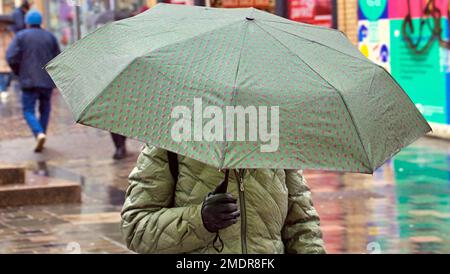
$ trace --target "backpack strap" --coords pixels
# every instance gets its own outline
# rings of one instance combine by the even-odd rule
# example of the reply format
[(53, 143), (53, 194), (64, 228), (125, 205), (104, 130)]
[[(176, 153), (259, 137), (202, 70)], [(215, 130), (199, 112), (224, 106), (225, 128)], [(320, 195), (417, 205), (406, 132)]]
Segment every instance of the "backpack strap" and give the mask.
[(171, 174), (176, 184), (178, 178), (179, 172), (178, 167), (178, 163), (177, 154), (173, 152), (169, 151), (167, 151), (167, 152), (169, 167)]

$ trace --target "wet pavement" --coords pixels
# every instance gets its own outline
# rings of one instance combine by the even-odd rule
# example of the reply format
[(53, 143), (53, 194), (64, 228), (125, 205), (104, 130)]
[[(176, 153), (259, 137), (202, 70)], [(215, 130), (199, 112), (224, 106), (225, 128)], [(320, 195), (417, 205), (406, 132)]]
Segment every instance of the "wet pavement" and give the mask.
[[(82, 185), (82, 203), (0, 209), (0, 253), (129, 253), (121, 238), (119, 229), (120, 211), (127, 185), (127, 177), (135, 163), (141, 144), (133, 140), (128, 141), (129, 157), (122, 161), (112, 161), (113, 146), (108, 133), (79, 125), (75, 125), (58, 93), (53, 96), (54, 107), (50, 127), (47, 147), (41, 155), (32, 152), (34, 141), (22, 117), (17, 94), (11, 92), (7, 102), (0, 102), (0, 163), (20, 163), (39, 174), (79, 181)], [(314, 202), (321, 216), (324, 235), (328, 252), (333, 253), (450, 253), (450, 142), (434, 139), (424, 138), (407, 148), (378, 170), (373, 176), (367, 175), (306, 171), (305, 174), (313, 191)]]
[(0, 102), (0, 163), (22, 163), (37, 174), (77, 181), (82, 184), (82, 204), (72, 204), (22, 207), (0, 209), (0, 253), (129, 253), (122, 241), (119, 229), (120, 212), (127, 184), (127, 177), (134, 165), (142, 144), (132, 140), (127, 141), (128, 157), (121, 161), (114, 161), (111, 157), (114, 150), (111, 138), (107, 132), (75, 124), (59, 94), (55, 93), (53, 97), (53, 109), (46, 148), (42, 154), (33, 153), (34, 140), (22, 117), (17, 93), (9, 92), (8, 102)]

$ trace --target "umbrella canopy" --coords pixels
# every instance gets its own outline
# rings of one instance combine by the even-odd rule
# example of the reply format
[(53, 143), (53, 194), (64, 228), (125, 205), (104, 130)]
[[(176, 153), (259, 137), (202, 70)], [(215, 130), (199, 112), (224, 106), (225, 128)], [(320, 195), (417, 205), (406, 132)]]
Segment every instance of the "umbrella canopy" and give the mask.
[[(388, 72), (364, 57), (340, 31), (298, 23), (255, 9), (218, 9), (177, 5), (159, 4), (148, 11), (134, 17), (106, 25), (89, 35), (66, 50), (46, 67), (79, 123), (125, 135), (192, 158), (219, 168), (306, 168), (371, 173), (402, 148), (431, 130), (429, 126), (409, 98)], [(235, 131), (245, 130), (241, 135)]]

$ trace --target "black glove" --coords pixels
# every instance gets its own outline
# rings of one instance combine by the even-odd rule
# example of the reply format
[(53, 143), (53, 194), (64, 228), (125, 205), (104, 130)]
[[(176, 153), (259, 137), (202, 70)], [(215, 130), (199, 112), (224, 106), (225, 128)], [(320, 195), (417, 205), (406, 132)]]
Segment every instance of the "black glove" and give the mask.
[(211, 192), (205, 199), (203, 203), (201, 213), (204, 226), (208, 231), (214, 233), (220, 230), (230, 226), (236, 223), (238, 218), (240, 215), (240, 211), (238, 210), (237, 201), (236, 199), (232, 197), (230, 193), (221, 193), (215, 194), (215, 192)]

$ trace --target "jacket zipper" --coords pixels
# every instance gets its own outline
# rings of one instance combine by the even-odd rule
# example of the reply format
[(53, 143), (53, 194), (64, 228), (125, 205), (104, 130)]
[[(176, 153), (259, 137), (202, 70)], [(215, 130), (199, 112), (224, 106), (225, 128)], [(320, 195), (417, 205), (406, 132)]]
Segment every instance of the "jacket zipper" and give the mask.
[(242, 252), (243, 254), (247, 254), (247, 221), (246, 216), (245, 199), (245, 195), (244, 191), (245, 191), (243, 179), (245, 170), (244, 169), (240, 170), (235, 174), (237, 179), (239, 191), (239, 197), (241, 216), (241, 244)]

